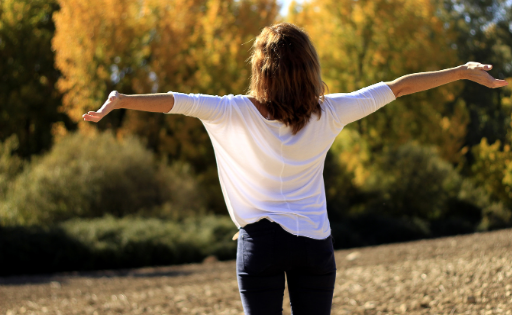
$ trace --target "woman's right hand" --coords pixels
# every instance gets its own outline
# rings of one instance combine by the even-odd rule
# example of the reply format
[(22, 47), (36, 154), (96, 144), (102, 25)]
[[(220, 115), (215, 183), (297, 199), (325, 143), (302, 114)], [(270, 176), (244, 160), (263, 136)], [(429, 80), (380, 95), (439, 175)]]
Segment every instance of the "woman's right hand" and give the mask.
[(490, 88), (499, 88), (508, 85), (508, 81), (493, 78), (487, 71), (489, 71), (492, 69), (492, 65), (486, 64), (482, 64), (478, 62), (467, 62), (466, 64), (460, 67), (462, 75), (461, 79), (467, 79), (475, 82)]
[(82, 116), (84, 120), (85, 121), (98, 122), (110, 112), (118, 107), (121, 96), (121, 94), (116, 91), (112, 91), (109, 95), (107, 101), (103, 104), (99, 110), (95, 111), (90, 111)]

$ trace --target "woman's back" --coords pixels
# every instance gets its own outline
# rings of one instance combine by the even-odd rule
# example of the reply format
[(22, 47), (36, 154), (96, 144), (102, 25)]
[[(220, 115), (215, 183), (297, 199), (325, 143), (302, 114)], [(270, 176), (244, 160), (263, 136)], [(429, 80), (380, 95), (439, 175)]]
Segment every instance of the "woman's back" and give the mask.
[(324, 239), (331, 234), (326, 209), (323, 176), (323, 168), (326, 155), (335, 138), (345, 125), (369, 114), (394, 99), (394, 95), (386, 84), (381, 83), (350, 94), (333, 94), (326, 96), (321, 106), (323, 115), (313, 115), (308, 123), (294, 135), (292, 127), (279, 121), (265, 119), (248, 97), (240, 95), (235, 96), (231, 95), (222, 97), (193, 94), (174, 93), (175, 104), (171, 113), (180, 113), (201, 119), (209, 134), (214, 147), (222, 189), (230, 215), (238, 228), (265, 218), (278, 223), (290, 233), (317, 239)]

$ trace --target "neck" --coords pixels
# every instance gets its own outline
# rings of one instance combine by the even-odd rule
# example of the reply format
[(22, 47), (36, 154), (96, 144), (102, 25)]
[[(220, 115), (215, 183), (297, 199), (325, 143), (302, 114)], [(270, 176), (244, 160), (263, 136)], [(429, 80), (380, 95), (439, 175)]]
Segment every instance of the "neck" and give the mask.
[(252, 96), (248, 96), (249, 99), (257, 109), (264, 118), (268, 120), (272, 120), (273, 118), (270, 114), (265, 105), (262, 104), (258, 101)]

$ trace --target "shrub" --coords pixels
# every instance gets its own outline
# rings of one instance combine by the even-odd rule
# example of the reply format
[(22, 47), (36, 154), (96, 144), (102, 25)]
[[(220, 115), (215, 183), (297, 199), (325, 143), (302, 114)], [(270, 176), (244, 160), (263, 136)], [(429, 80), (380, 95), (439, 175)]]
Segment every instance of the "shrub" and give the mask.
[(478, 230), (484, 231), (505, 228), (512, 226), (512, 214), (511, 210), (506, 207), (500, 202), (496, 202), (491, 204), (483, 209), (483, 217), (481, 222), (479, 226), (478, 225)]
[(51, 228), (34, 226), (12, 226), (4, 227), (0, 226), (0, 276), (5, 276), (19, 274), (26, 274), (43, 273), (81, 269), (86, 265), (91, 256), (87, 247), (83, 244), (68, 235), (62, 228), (56, 227)]
[(197, 210), (200, 206), (200, 199), (193, 178), (187, 173), (187, 169), (178, 165), (170, 168), (162, 164), (157, 164), (152, 153), (145, 149), (136, 138), (117, 140), (108, 132), (92, 137), (87, 137), (77, 134), (67, 136), (56, 144), (49, 153), (39, 159), (34, 160), (16, 180), (8, 193), (2, 216), (7, 223), (24, 224), (52, 224), (76, 217), (100, 217), (106, 214), (120, 216), (139, 213), (145, 209), (155, 211), (164, 204), (175, 205), (176, 209), (182, 210), (188, 202), (188, 210)]
[(334, 246), (336, 249), (365, 246), (371, 246), (389, 243), (415, 240), (431, 236), (428, 227), (428, 223), (417, 219), (410, 220), (388, 217), (376, 214), (351, 215), (340, 221), (331, 223), (332, 233), (334, 240)]
[(6, 139), (2, 144), (0, 141), (0, 199), (4, 198), (7, 190), (10, 184), (14, 179), (21, 171), (24, 164), (22, 160), (17, 156), (12, 153), (17, 150), (19, 145), (17, 137), (14, 135)]
[(479, 202), (482, 212), (482, 219), (477, 230), (488, 230), (508, 227), (512, 226), (512, 162), (512, 153), (510, 145), (502, 145), (500, 141), (497, 141), (493, 144), (489, 145), (484, 137), (479, 144), (472, 149), (475, 160), (472, 166), (473, 179), (486, 194), (486, 200)]
[(372, 211), (381, 214), (386, 214), (398, 217), (416, 217), (425, 220), (432, 220), (442, 217), (447, 210), (447, 204), (449, 199), (456, 197), (460, 183), (460, 178), (458, 174), (449, 163), (441, 159), (434, 148), (424, 147), (410, 142), (395, 149), (388, 149), (376, 164), (371, 176), (365, 184), (364, 188), (368, 195), (374, 198), (365, 206)]
[(220, 259), (232, 259), (236, 257), (236, 242), (230, 240), (237, 228), (227, 216), (207, 216), (195, 219), (189, 218), (182, 221), (168, 221), (156, 219), (126, 218), (121, 219), (110, 217), (82, 220), (74, 219), (52, 227), (0, 227), (0, 275), (43, 273), (62, 271), (125, 268), (198, 262), (208, 256), (213, 255)]
[(500, 202), (506, 207), (512, 210), (512, 151), (510, 145), (502, 145), (500, 141), (497, 141), (493, 144), (488, 144), (486, 138), (483, 138), (479, 145), (473, 147), (472, 152), (475, 158), (475, 161), (472, 166), (473, 178), (477, 184), (485, 189), (494, 200)]
[(340, 133), (334, 142), (326, 157), (324, 171), (324, 179), (325, 185), (327, 206), (329, 211), (329, 216), (330, 220), (341, 220), (348, 212), (351, 206), (357, 199), (360, 195), (360, 187), (366, 180), (369, 175), (368, 165), (371, 155), (369, 146), (363, 137), (356, 131), (351, 129), (347, 129)]

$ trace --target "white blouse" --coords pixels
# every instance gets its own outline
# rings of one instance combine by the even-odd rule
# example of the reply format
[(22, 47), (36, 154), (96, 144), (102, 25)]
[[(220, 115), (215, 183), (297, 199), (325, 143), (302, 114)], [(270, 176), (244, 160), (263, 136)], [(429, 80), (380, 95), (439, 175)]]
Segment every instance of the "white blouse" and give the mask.
[(351, 93), (328, 94), (321, 106), (322, 116), (313, 115), (309, 123), (294, 136), (290, 128), (278, 121), (265, 119), (247, 97), (243, 95), (209, 96), (211, 95), (173, 93), (175, 102), (170, 114), (182, 114), (199, 118), (203, 123), (212, 141), (215, 153), (221, 187), (229, 213), (233, 221), (239, 228), (266, 218), (281, 225), (285, 230), (295, 235), (319, 239), (326, 239), (331, 233), (327, 212), (323, 173), (325, 157), (335, 138), (345, 125), (364, 117), (395, 99), (393, 92), (385, 83), (381, 82)]

